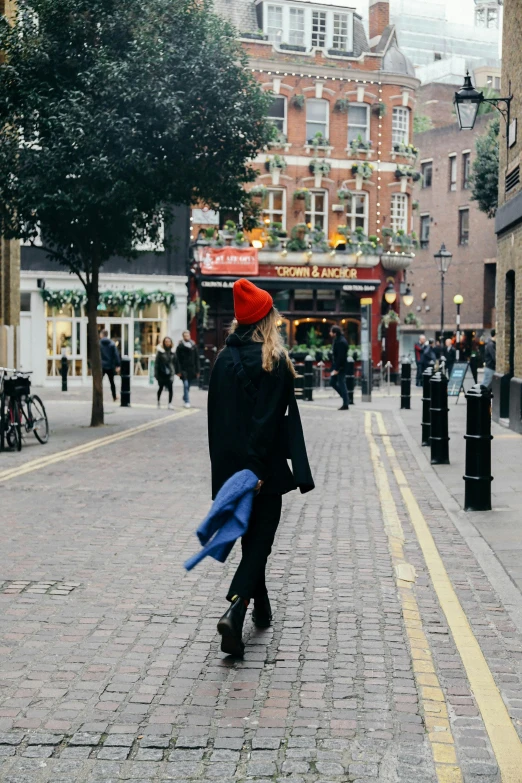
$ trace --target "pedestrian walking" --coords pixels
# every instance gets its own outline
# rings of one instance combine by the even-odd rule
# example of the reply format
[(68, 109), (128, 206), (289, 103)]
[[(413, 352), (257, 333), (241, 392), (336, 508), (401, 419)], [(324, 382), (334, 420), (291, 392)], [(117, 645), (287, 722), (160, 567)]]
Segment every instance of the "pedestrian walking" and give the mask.
[(106, 374), (109, 379), (110, 386), (113, 399), (116, 402), (118, 398), (115, 385), (115, 373), (119, 370), (121, 363), (121, 358), (115, 343), (109, 338), (109, 334), (107, 330), (102, 330), (100, 334), (100, 348), (102, 367), (102, 379)]
[(446, 373), (449, 379), (456, 360), (456, 350), (450, 337), (445, 340), (444, 356), (446, 365)]
[(480, 354), (479, 343), (478, 339), (474, 337), (471, 343), (471, 349), (469, 361), (470, 368), (475, 384), (479, 383), (478, 382), (478, 366)]
[(183, 400), (185, 408), (190, 408), (190, 386), (191, 382), (199, 377), (200, 371), (200, 363), (198, 351), (196, 344), (191, 340), (189, 331), (184, 331), (176, 349), (176, 353), (178, 369), (177, 372), (183, 383)]
[(496, 367), (496, 330), (492, 328), (490, 336), (487, 341), (485, 347), (485, 366), (483, 380), (483, 385), (489, 388), (491, 387), (494, 374)]
[(178, 367), (176, 355), (171, 337), (166, 336), (160, 345), (158, 345), (155, 359), (154, 372), (155, 378), (158, 383), (157, 400), (157, 407), (161, 408), (161, 396), (164, 389), (167, 389), (168, 395), (168, 409), (173, 409), (172, 401), (173, 399), (173, 384), (175, 375), (178, 373)]
[(295, 372), (277, 327), (279, 317), (271, 296), (244, 278), (234, 282), (233, 291), (235, 318), (224, 348), (217, 357), (210, 379), (208, 399), (208, 429), (212, 479), (212, 495), (214, 499), (226, 482), (244, 470), (251, 471), (258, 480), (247, 531), (242, 537), (242, 557), (227, 594), (230, 606), (218, 623), (218, 630), (222, 637), (221, 648), (224, 653), (243, 656), (242, 628), (249, 603), (253, 598), (254, 608), (252, 618), (256, 626), (264, 628), (271, 624), (272, 612), (265, 580), (265, 570), (281, 515), (283, 494), (298, 488), (303, 492), (312, 490), (314, 486), (310, 471), (294, 389)]
[(331, 328), (330, 335), (333, 339), (332, 348), (332, 366), (330, 382), (332, 387), (342, 397), (342, 405), (339, 410), (349, 410), (349, 401), (346, 383), (347, 360), (348, 352), (348, 343), (344, 336), (340, 327), (336, 325)]
[(421, 356), (421, 380), (422, 378), (422, 374), (430, 365), (435, 364), (436, 359), (436, 355), (434, 349), (434, 339), (427, 340), (425, 338), (422, 349)]
[(415, 353), (416, 367), (416, 386), (418, 387), (422, 386), (422, 354), (423, 348), (426, 342), (426, 337), (424, 334), (420, 334), (418, 342), (414, 346)]

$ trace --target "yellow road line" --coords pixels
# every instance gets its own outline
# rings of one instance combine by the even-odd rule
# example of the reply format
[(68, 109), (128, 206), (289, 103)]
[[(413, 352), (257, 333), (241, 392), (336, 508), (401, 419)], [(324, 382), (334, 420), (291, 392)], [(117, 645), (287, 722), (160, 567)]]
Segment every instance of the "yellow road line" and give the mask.
[(369, 448), (392, 559), (396, 576), (396, 582), (403, 613), (404, 624), (409, 643), (414, 674), (424, 714), (424, 719), (432, 751), (438, 783), (462, 783), (462, 773), (457, 761), (445, 698), (436, 673), (428, 640), (424, 632), (419, 608), (412, 588), (415, 575), (414, 569), (406, 560), (403, 548), (404, 534), (385, 468), (382, 462), (379, 450), (372, 433), (372, 413), (366, 410), (364, 426)]
[(171, 415), (159, 418), (131, 428), (100, 438), (95, 439), (86, 443), (30, 461), (16, 467), (0, 472), (0, 483), (4, 482), (62, 461), (94, 450), (159, 426), (196, 413), (198, 409), (194, 408), (181, 411)]
[(383, 435), (383, 442), (424, 557), (433, 584), (464, 666), (471, 688), (480, 711), (496, 757), (503, 783), (519, 783), (522, 779), (522, 745), (480, 646), (472, 631), (465, 613), (454, 590), (428, 525), (402, 471), (399, 467), (394, 449), (387, 434), (382, 414), (376, 413), (379, 433)]

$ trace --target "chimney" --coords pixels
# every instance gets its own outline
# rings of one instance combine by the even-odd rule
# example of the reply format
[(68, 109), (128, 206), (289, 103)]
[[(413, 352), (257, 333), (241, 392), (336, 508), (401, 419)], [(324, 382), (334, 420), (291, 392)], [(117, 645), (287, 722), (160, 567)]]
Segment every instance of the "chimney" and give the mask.
[(389, 0), (370, 0), (369, 15), (369, 31), (370, 43), (374, 39), (380, 37), (390, 22)]

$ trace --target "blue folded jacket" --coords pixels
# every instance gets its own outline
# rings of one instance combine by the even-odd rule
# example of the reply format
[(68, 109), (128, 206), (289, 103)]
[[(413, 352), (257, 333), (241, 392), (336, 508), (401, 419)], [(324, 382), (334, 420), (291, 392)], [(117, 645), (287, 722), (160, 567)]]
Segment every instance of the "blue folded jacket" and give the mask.
[(222, 563), (226, 560), (236, 540), (247, 532), (250, 517), (255, 489), (259, 479), (251, 470), (245, 469), (234, 474), (220, 489), (214, 501), (209, 513), (196, 532), (200, 542), (204, 548), (197, 554), (187, 560), (184, 565), (186, 569), (190, 570), (206, 556), (210, 556)]

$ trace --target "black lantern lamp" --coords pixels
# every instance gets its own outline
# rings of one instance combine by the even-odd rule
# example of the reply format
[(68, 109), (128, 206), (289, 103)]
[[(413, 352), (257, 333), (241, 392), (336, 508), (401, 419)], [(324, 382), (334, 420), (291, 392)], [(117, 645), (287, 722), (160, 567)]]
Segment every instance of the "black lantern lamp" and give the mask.
[(408, 285), (402, 297), (403, 302), (406, 307), (410, 307), (413, 303), (414, 299), (411, 289)]
[[(482, 103), (491, 103), (502, 115), (506, 123), (506, 135), (508, 150), (509, 144), (510, 106), (513, 96), (493, 98), (485, 98), (483, 92), (477, 90), (473, 87), (469, 73), (467, 71), (463, 86), (459, 91), (455, 93), (454, 101), (460, 129), (463, 130), (472, 130), (474, 126), (479, 108)], [(511, 94), (511, 83), (509, 83), (509, 91)], [(503, 107), (499, 106), (502, 102)]]

